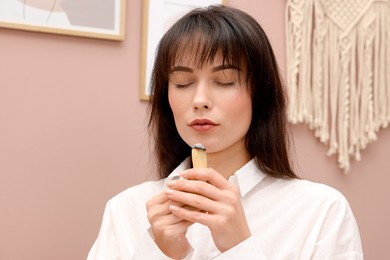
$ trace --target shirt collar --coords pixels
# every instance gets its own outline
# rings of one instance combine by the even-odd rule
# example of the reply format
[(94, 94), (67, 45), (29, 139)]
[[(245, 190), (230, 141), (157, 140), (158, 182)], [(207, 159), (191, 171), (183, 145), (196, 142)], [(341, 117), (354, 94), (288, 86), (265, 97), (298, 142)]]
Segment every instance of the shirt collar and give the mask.
[[(243, 197), (260, 182), (261, 182), (266, 175), (258, 169), (254, 159), (252, 159), (242, 167), (235, 172), (229, 179), (229, 182), (234, 183), (239, 189), (242, 198)], [(174, 177), (179, 176), (180, 173), (188, 168), (190, 164), (190, 157), (188, 157), (165, 179), (164, 183), (164, 187), (166, 186), (166, 182), (173, 179)]]
[(180, 177), (180, 173), (189, 168), (190, 164), (190, 157), (187, 157), (186, 159), (173, 170), (165, 180), (164, 183), (164, 187), (166, 187), (166, 183), (176, 177)]
[(250, 191), (259, 183), (263, 180), (266, 175), (261, 171), (260, 170), (257, 166), (254, 159), (252, 159), (242, 167), (235, 172), (229, 179), (229, 182), (232, 182), (236, 184), (236, 185), (239, 189), (241, 196), (242, 197), (243, 197)]

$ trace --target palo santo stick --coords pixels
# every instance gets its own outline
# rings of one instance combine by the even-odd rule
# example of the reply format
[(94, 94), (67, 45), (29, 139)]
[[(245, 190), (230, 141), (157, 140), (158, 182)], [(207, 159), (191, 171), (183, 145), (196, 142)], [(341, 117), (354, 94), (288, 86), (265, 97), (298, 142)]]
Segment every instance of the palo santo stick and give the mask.
[(206, 150), (204, 146), (200, 144), (195, 144), (192, 148), (192, 158), (193, 168), (207, 168), (207, 161)]

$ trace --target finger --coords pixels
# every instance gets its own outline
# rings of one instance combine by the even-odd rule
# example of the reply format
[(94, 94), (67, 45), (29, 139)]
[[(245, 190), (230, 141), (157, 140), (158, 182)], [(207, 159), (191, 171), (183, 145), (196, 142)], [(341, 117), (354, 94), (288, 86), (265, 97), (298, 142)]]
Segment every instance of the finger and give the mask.
[[(153, 211), (149, 212), (148, 213), (148, 219), (153, 228), (163, 229), (164, 227), (171, 226), (178, 224), (185, 220), (173, 214), (172, 213), (169, 209), (170, 206), (167, 206), (164, 210), (164, 212)], [(180, 206), (172, 205), (175, 207), (179, 207)], [(189, 225), (184, 225), (187, 226)]]
[(179, 217), (180, 216), (177, 216), (172, 213), (171, 214), (171, 215), (178, 219), (179, 219), (181, 220), (169, 226), (176, 226), (174, 227), (180, 230), (186, 231), (194, 222), (189, 221)]
[(210, 213), (205, 211), (192, 211), (185, 208), (179, 207), (177, 207), (173, 205), (170, 206), (170, 212), (171, 210), (172, 214), (190, 223), (199, 223), (208, 226), (215, 220), (214, 216)]
[(208, 198), (212, 200), (218, 200), (221, 198), (223, 190), (222, 190), (207, 182), (199, 180), (192, 180), (183, 179), (179, 180), (166, 182), (169, 189), (172, 189), (189, 193), (197, 194)]
[(196, 208), (176, 201), (170, 200), (170, 205), (168, 207), (169, 212), (171, 213), (171, 210), (170, 212), (169, 208), (171, 205), (178, 207), (186, 208), (187, 210), (198, 211), (200, 210)]
[[(203, 180), (189, 179), (181, 178), (180, 180), (172, 181), (167, 181), (167, 186), (171, 189), (178, 190), (190, 193), (198, 194), (208, 198), (215, 201), (224, 201), (228, 203), (231, 199), (231, 196), (239, 196), (239, 191), (237, 187), (230, 183), (226, 180), (217, 172), (210, 168), (212, 176), (216, 176), (215, 180), (218, 181), (212, 181), (212, 178), (203, 178)], [(189, 172), (189, 176), (194, 176), (198, 173), (193, 173), (193, 171)], [(202, 175), (202, 172), (196, 176), (211, 176), (208, 174)], [(204, 181), (208, 179), (211, 181)], [(197, 171), (200, 169), (194, 169)], [(202, 171), (208, 169), (203, 169)], [(216, 184), (217, 186), (213, 185)]]
[[(148, 201), (147, 201), (146, 205), (148, 217), (149, 220), (153, 221), (153, 220), (162, 216), (171, 214), (169, 207), (171, 204), (171, 202), (164, 192), (162, 192), (153, 197)], [(176, 205), (179, 206), (181, 205)]]
[[(215, 212), (218, 208), (218, 203), (208, 198), (201, 195), (170, 189), (166, 189), (165, 192), (168, 198), (169, 198), (174, 201), (184, 204), (196, 209), (196, 211), (202, 211)], [(178, 208), (182, 208), (184, 207), (180, 207)]]
[[(157, 195), (153, 197), (148, 201), (147, 200), (146, 207), (148, 211), (151, 208), (156, 208), (158, 212), (159, 211), (164, 212), (164, 207), (165, 208), (168, 209), (169, 205), (171, 205), (173, 202), (176, 206), (180, 206), (180, 207), (184, 206), (184, 204), (176, 202), (171, 201), (166, 195), (164, 192), (162, 192)], [(165, 210), (168, 214), (170, 212), (169, 210)]]
[(180, 176), (186, 179), (193, 180), (199, 180), (207, 182), (220, 189), (227, 189), (230, 185), (228, 181), (219, 173), (213, 169), (211, 168), (193, 168), (184, 171), (180, 173)]
[[(188, 209), (189, 210), (200, 210), (176, 201), (170, 200), (165, 194), (162, 196), (163, 195), (158, 195), (158, 197), (165, 197), (162, 201), (157, 199), (153, 202), (160, 201), (158, 202), (165, 201), (163, 204), (155, 204), (151, 202), (149, 204), (147, 208), (148, 216), (148, 217), (150, 221), (154, 221), (157, 219), (162, 219), (162, 217), (171, 215), (172, 217), (172, 213), (169, 209), (169, 205), (173, 205), (177, 207), (184, 207)], [(174, 224), (179, 222), (183, 219), (178, 219), (175, 217), (173, 218), (167, 218), (166, 224)]]
[(146, 205), (147, 209), (155, 205), (160, 205), (165, 203), (169, 200), (165, 194), (166, 193), (162, 192), (153, 197), (149, 200), (147, 201)]

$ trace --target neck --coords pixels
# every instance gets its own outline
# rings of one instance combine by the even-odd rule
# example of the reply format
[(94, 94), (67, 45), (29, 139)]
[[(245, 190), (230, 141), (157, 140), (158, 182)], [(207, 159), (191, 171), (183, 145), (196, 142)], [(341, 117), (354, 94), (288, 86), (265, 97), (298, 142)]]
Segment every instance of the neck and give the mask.
[(214, 153), (208, 153), (207, 156), (208, 167), (212, 168), (218, 172), (222, 175), (227, 179), (235, 173), (239, 169), (252, 159), (245, 147), (236, 147), (232, 149), (228, 149), (222, 152)]

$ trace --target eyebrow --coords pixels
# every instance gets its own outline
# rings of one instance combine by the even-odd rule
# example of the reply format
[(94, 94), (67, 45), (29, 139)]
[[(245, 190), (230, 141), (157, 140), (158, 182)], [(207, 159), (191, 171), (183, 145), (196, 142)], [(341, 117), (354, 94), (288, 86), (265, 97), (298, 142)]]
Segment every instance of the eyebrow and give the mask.
[[(242, 70), (238, 67), (230, 64), (222, 64), (217, 66), (211, 69), (213, 73), (216, 72), (223, 70), (230, 69), (234, 69), (239, 71)], [(171, 73), (178, 71), (192, 73), (195, 71), (192, 68), (183, 66), (174, 66), (170, 72)]]
[(183, 66), (174, 66), (170, 72), (171, 73), (178, 71), (187, 72), (191, 73), (195, 71), (191, 68)]

